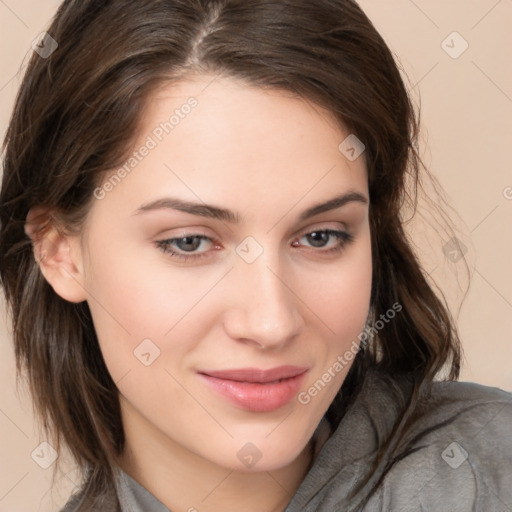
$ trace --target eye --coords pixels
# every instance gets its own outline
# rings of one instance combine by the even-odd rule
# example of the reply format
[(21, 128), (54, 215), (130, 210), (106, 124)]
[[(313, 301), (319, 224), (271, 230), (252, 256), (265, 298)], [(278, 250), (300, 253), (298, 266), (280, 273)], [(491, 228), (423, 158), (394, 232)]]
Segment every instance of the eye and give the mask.
[[(314, 251), (317, 252), (331, 254), (336, 253), (345, 248), (345, 246), (354, 240), (354, 236), (344, 231), (343, 231), (329, 229), (317, 230), (307, 233), (298, 239), (300, 240), (305, 239), (313, 248), (322, 248), (329, 247), (321, 251)], [(297, 242), (293, 242), (292, 246), (297, 247)]]
[(197, 251), (200, 247), (204, 248), (204, 246), (213, 245), (213, 241), (207, 236), (199, 234), (186, 234), (186, 235), (156, 242), (156, 245), (166, 254), (168, 254), (172, 257), (184, 260), (192, 259), (192, 258), (196, 259), (207, 255), (207, 247), (205, 251)]

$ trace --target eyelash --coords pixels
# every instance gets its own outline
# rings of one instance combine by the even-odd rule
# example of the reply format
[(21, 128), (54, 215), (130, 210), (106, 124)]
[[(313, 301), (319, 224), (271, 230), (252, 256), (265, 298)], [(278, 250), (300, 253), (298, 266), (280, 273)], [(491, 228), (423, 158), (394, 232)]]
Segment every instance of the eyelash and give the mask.
[[(175, 251), (169, 247), (174, 242), (179, 241), (185, 238), (191, 238), (203, 240), (209, 240), (213, 242), (209, 237), (203, 235), (190, 233), (179, 237), (158, 241), (156, 243), (157, 247), (165, 254), (182, 261), (198, 260), (209, 255), (209, 253), (205, 252), (197, 254), (190, 253), (186, 254)], [(324, 229), (320, 230), (315, 230), (304, 234), (300, 238), (316, 233), (325, 233), (338, 239), (338, 244), (332, 249), (315, 251), (322, 254), (333, 255), (340, 252), (350, 243), (354, 240), (354, 236), (344, 231), (328, 229)]]

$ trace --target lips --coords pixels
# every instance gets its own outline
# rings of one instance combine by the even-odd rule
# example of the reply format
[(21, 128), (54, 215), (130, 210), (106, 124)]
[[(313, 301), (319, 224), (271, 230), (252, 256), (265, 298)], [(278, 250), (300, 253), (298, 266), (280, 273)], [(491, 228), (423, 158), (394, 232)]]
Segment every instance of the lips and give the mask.
[(216, 394), (220, 395), (231, 403), (246, 410), (254, 412), (268, 412), (281, 408), (297, 395), (304, 377), (308, 370), (308, 367), (288, 366), (282, 366), (266, 370), (253, 368), (200, 372), (199, 375), (202, 379)]
[(308, 367), (288, 366), (282, 366), (266, 370), (251, 368), (215, 371), (211, 371), (199, 372), (201, 373), (215, 378), (240, 382), (267, 383), (289, 378), (294, 377), (307, 371)]

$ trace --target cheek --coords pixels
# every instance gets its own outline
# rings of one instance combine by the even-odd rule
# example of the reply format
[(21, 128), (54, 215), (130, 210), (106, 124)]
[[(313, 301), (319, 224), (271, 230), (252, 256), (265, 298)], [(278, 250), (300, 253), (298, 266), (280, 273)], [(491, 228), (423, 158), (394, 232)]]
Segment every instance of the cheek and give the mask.
[(298, 397), (298, 402), (310, 412), (315, 419), (323, 415), (337, 394), (353, 363), (360, 346), (359, 336), (363, 330), (369, 310), (371, 293), (372, 272), (371, 246), (369, 237), (364, 239), (352, 253), (324, 274), (320, 283), (308, 297), (309, 303), (314, 305), (313, 310), (320, 319), (315, 321), (326, 334), (316, 353), (316, 364), (309, 378)]
[(307, 303), (333, 336), (332, 343), (342, 345), (356, 337), (364, 326), (368, 314), (370, 303), (372, 279), (372, 269), (371, 246), (369, 234), (358, 241), (358, 245), (352, 248), (336, 262), (314, 275), (310, 274), (307, 281), (301, 280), (301, 296), (307, 298)]
[[(110, 373), (115, 381), (128, 371), (139, 370), (142, 365), (137, 355), (150, 353), (150, 361), (156, 354), (155, 365), (166, 363), (170, 353), (174, 356), (182, 354), (201, 338), (200, 330), (206, 327), (206, 317), (202, 317), (201, 323), (197, 321), (197, 310), (205, 311), (198, 303), (218, 279), (218, 272), (201, 275), (178, 269), (167, 268), (161, 256), (152, 249), (147, 251), (122, 249), (116, 250), (116, 243), (111, 243), (103, 251), (91, 245), (90, 252), (95, 256), (88, 268), (86, 286), (89, 295), (88, 302), (102, 353)], [(123, 254), (119, 259), (116, 254)]]
[(172, 308), (165, 294), (165, 286), (141, 269), (148, 268), (142, 258), (130, 256), (140, 254), (140, 251), (129, 251), (115, 240), (108, 244), (100, 244), (95, 241), (91, 242), (89, 248), (92, 256), (87, 268), (86, 288), (89, 296), (88, 301), (99, 342), (105, 361), (114, 380), (120, 375), (124, 374), (137, 361), (134, 356), (134, 351), (144, 339), (158, 340), (169, 327), (173, 319)]

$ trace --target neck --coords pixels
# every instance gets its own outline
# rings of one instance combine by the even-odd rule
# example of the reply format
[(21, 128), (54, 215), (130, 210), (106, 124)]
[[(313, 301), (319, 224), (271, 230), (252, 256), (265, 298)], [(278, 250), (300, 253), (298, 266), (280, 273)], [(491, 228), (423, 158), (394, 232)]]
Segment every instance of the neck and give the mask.
[(139, 443), (141, 429), (132, 424), (125, 427), (126, 444), (124, 452), (119, 462), (121, 468), (150, 492), (171, 511), (210, 512), (221, 510), (225, 512), (237, 512), (242, 509), (246, 512), (282, 512), (286, 507), (309, 470), (320, 447), (313, 439), (309, 441), (298, 457), (286, 466), (273, 471), (243, 472), (221, 467), (191, 452), (162, 434), (149, 436), (144, 436), (145, 442)]

